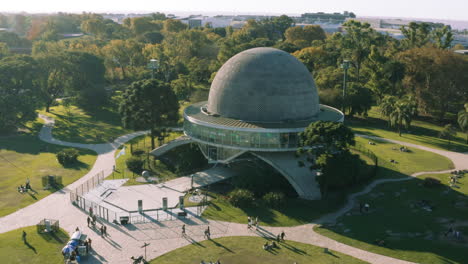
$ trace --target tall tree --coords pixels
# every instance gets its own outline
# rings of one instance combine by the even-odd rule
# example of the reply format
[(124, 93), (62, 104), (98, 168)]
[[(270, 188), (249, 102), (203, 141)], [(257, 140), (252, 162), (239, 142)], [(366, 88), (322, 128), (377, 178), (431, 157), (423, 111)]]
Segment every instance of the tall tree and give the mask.
[(355, 67), (356, 71), (356, 78), (359, 83), (360, 81), (360, 73), (363, 62), (367, 59), (371, 51), (371, 46), (378, 43), (379, 34), (375, 30), (371, 28), (370, 24), (366, 23), (362, 23), (354, 20), (349, 20), (343, 24), (344, 29), (346, 30), (346, 34), (344, 35), (342, 40), (343, 55), (344, 56), (352, 61)]
[(464, 131), (466, 134), (466, 142), (468, 145), (468, 103), (465, 103), (464, 106), (464, 110), (459, 111), (458, 113), (457, 120), (460, 127), (462, 131)]
[(454, 126), (451, 124), (446, 124), (443, 129), (440, 131), (439, 136), (441, 138), (447, 139), (450, 146), (451, 143), (451, 140), (456, 134), (457, 133)]
[(0, 131), (4, 132), (13, 130), (23, 125), (28, 121), (35, 120), (37, 116), (35, 111), (41, 102), (38, 88), (35, 82), (37, 78), (37, 64), (30, 56), (11, 56), (0, 60)]
[(391, 127), (396, 127), (400, 137), (401, 137), (401, 132), (403, 127), (409, 129), (413, 118), (416, 112), (416, 105), (414, 101), (410, 98), (406, 98), (396, 101), (393, 110), (389, 115)]
[(49, 112), (50, 107), (55, 100), (60, 97), (64, 95), (66, 87), (70, 85), (70, 83), (73, 73), (73, 68), (68, 59), (64, 54), (50, 54), (36, 58), (37, 61), (40, 66), (38, 82), (45, 102), (46, 108), (46, 112)]
[(406, 38), (402, 40), (402, 44), (408, 49), (413, 48), (418, 48), (422, 47), (427, 44), (430, 40), (431, 34), (431, 27), (429, 23), (424, 23), (410, 22), (409, 26), (403, 26), (400, 28), (402, 33)]
[(454, 39), (454, 36), (451, 30), (450, 26), (445, 26), (441, 28), (437, 28), (432, 31), (432, 37), (434, 42), (436, 46), (437, 47), (441, 49), (449, 49), (451, 46)]
[(132, 83), (124, 92), (122, 101), (119, 110), (125, 127), (136, 129), (146, 129), (150, 130), (152, 148), (155, 149), (155, 143), (154, 139), (158, 133), (158, 129), (174, 125), (178, 120), (178, 113), (179, 107), (176, 95), (174, 93), (169, 85), (157, 80), (143, 80)]

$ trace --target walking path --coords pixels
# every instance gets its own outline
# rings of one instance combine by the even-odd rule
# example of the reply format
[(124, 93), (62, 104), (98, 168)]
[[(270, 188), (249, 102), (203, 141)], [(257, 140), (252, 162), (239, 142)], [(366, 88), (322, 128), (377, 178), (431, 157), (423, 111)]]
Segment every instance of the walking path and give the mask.
[[(208, 220), (195, 217), (165, 222), (152, 222), (144, 224), (122, 226), (107, 223), (109, 236), (102, 238), (97, 230), (88, 228), (86, 222), (86, 214), (70, 203), (68, 192), (103, 170), (106, 176), (110, 175), (115, 164), (114, 152), (120, 145), (137, 136), (144, 134), (146, 132), (138, 132), (120, 137), (111, 143), (103, 144), (82, 144), (65, 142), (53, 138), (51, 133), (54, 123), (54, 119), (44, 116), (39, 116), (46, 122), (39, 135), (41, 140), (49, 143), (95, 150), (99, 154), (96, 162), (90, 172), (77, 181), (33, 204), (4, 217), (0, 218), (0, 233), (27, 226), (36, 225), (42, 218), (58, 219), (61, 227), (71, 233), (78, 227), (93, 240), (93, 252), (86, 263), (129, 263), (130, 256), (138, 256), (143, 254), (142, 246), (145, 241), (150, 243), (147, 249), (147, 258), (151, 259), (178, 248), (204, 240), (203, 231), (209, 224), (212, 234), (212, 238), (231, 236), (274, 236), (282, 231), (286, 233), (287, 239), (310, 244), (346, 254), (368, 262), (381, 264), (388, 263), (396, 264), (411, 263), (358, 249), (333, 240), (313, 231), (313, 227), (318, 223), (333, 222), (353, 207), (357, 196), (370, 192), (377, 185), (386, 182), (407, 180), (422, 174), (431, 173), (445, 173), (449, 171), (437, 172), (424, 172), (416, 173), (407, 178), (395, 179), (384, 179), (373, 182), (362, 191), (351, 196), (346, 206), (334, 213), (324, 216), (315, 223), (292, 227), (269, 227), (261, 228), (257, 231), (247, 229), (245, 224)], [(378, 138), (378, 139), (429, 151), (445, 156), (452, 160), (456, 170), (468, 169), (468, 155), (459, 153), (434, 149), (409, 143)], [(186, 225), (187, 235), (184, 239), (180, 234), (182, 224)]]

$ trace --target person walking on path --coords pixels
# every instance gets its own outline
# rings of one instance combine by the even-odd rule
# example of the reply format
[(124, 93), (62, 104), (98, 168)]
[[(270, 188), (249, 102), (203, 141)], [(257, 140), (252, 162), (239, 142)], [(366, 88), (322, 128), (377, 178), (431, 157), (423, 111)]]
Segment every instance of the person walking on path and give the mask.
[(87, 226), (89, 227), (91, 220), (91, 219), (88, 215), (87, 220)]
[(185, 236), (186, 235), (185, 224), (182, 226), (182, 236)]
[(248, 216), (248, 229), (252, 228), (251, 227), (251, 218), (252, 217)]
[(91, 249), (92, 241), (89, 237), (88, 239), (87, 242), (88, 240), (88, 245), (89, 249)]
[(26, 243), (27, 235), (27, 234), (23, 229), (22, 235), (22, 239), (24, 243)]
[(259, 224), (258, 220), (256, 220), (255, 225), (255, 229), (258, 230), (259, 226)]
[(104, 228), (103, 224), (100, 228), (101, 236), (102, 238), (104, 235)]
[(281, 233), (281, 240), (284, 241), (285, 233), (283, 230)]
[(92, 218), (93, 216), (93, 208), (91, 207), (89, 207), (89, 214)]
[(106, 237), (107, 237), (107, 226), (103, 225), (103, 232)]

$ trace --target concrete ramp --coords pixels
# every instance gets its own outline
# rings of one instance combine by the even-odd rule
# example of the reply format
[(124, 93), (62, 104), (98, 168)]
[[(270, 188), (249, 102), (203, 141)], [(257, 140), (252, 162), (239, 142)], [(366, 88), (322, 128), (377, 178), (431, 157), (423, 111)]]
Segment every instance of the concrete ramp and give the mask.
[(198, 188), (206, 186), (226, 179), (234, 176), (234, 172), (230, 169), (222, 166), (216, 166), (209, 169), (199, 172), (193, 174), (189, 176), (180, 177), (176, 179), (160, 184), (160, 186), (172, 189), (181, 192), (186, 192), (192, 188), (192, 175), (193, 177), (193, 188)]
[(315, 172), (309, 169), (310, 165), (307, 165), (303, 167), (299, 167), (298, 163), (298, 159), (294, 157), (294, 152), (252, 152), (252, 154), (264, 161), (273, 167), (285, 177), (293, 187), (301, 198), (311, 200), (316, 200), (321, 199), (321, 195), (319, 186), (315, 179)]
[(157, 148), (150, 152), (150, 154), (155, 156), (157, 157), (161, 156), (167, 152), (179, 146), (191, 143), (193, 142), (189, 137), (185, 136), (181, 136)]

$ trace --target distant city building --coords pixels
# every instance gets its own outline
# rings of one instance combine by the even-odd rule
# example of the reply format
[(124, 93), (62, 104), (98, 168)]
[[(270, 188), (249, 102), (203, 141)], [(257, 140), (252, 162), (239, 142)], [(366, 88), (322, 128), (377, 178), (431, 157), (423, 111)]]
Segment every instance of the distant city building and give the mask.
[(300, 16), (302, 17), (296, 18), (296, 22), (303, 23), (314, 24), (318, 23), (319, 24), (324, 23), (339, 24), (343, 23), (346, 19), (350, 18), (354, 18), (357, 16), (352, 12), (344, 11), (343, 14), (339, 13), (326, 13), (322, 12), (312, 13), (305, 13)]

